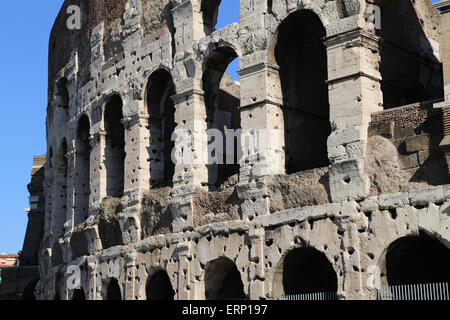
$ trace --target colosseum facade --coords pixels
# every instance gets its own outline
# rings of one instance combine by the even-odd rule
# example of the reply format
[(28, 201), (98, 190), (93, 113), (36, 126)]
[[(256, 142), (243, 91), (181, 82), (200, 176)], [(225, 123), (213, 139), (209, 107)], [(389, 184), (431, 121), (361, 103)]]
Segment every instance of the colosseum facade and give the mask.
[[(439, 16), (429, 0), (240, 0), (240, 21), (216, 30), (220, 0), (66, 0), (55, 22), (50, 39), (48, 108), (47, 113), (47, 157), (45, 167), (45, 226), (39, 252), (40, 280), (36, 288), (37, 299), (141, 300), (150, 299), (200, 300), (209, 299), (277, 299), (294, 294), (323, 293), (342, 300), (377, 299), (377, 288), (367, 285), (378, 271), (382, 285), (449, 281), (450, 215), (450, 181), (444, 140), (450, 133), (445, 101)], [(70, 31), (65, 25), (72, 5), (81, 7), (82, 29)], [(229, 64), (238, 57), (240, 82), (234, 80), (225, 72)], [(381, 29), (373, 16), (381, 11)], [(212, 163), (204, 160), (211, 154), (220, 161)], [(220, 138), (220, 133), (243, 133)]]

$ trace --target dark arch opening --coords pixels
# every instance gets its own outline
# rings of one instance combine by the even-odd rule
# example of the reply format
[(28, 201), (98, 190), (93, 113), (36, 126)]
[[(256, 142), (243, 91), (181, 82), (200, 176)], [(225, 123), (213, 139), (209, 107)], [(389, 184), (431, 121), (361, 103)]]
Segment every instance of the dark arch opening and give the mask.
[(125, 148), (125, 130), (122, 123), (123, 115), (122, 107), (123, 107), (122, 99), (117, 95), (113, 95), (109, 100), (105, 108), (105, 122), (106, 138), (105, 157), (106, 179), (106, 187), (107, 195), (113, 197), (122, 197), (124, 190), (124, 176)]
[(171, 98), (175, 93), (175, 87), (170, 74), (166, 71), (161, 69), (154, 72), (150, 77), (147, 86), (147, 105), (149, 117), (150, 143), (149, 151), (150, 159), (150, 184), (153, 186), (173, 186), (173, 177), (175, 170), (175, 165), (172, 159), (172, 152), (176, 143), (172, 140), (172, 135), (176, 127), (175, 118), (175, 109), (174, 104)]
[(53, 166), (53, 149), (54, 148), (50, 147), (49, 152), (49, 167), (52, 168)]
[(78, 289), (74, 290), (72, 298), (73, 301), (85, 301), (86, 299), (85, 293), (83, 289)]
[(80, 119), (78, 123), (76, 141), (75, 170), (75, 210), (74, 223), (77, 225), (83, 222), (88, 218), (89, 214), (90, 179), (90, 156), (91, 152), (90, 139), (90, 123), (89, 118), (84, 114)]
[(215, 31), (215, 27), (217, 23), (219, 6), (222, 0), (202, 0), (201, 3), (201, 9), (204, 27), (204, 31), (206, 35), (208, 35)]
[(302, 247), (292, 251), (285, 257), (283, 267), (283, 286), (285, 295), (293, 295), (311, 293), (317, 293), (328, 292), (330, 293), (337, 292), (337, 286), (338, 284), (336, 272), (324, 253), (310, 247)]
[(381, 29), (377, 30), (377, 35), (381, 37), (380, 56), (381, 56), (380, 69), (382, 79), (381, 88), (383, 93), (384, 109), (388, 109), (422, 101), (440, 98), (444, 96), (443, 89), (443, 76), (442, 65), (434, 54), (432, 46), (427, 38), (420, 20), (410, 0), (395, 0), (381, 5)]
[(22, 300), (29, 301), (34, 301), (36, 300), (35, 293), (36, 286), (39, 280), (37, 279), (28, 284), (23, 291)]
[(146, 294), (147, 300), (174, 300), (175, 291), (173, 290), (171, 282), (167, 272), (160, 270), (151, 276), (151, 277), (148, 281), (146, 288)]
[(106, 300), (122, 300), (122, 296), (120, 287), (118, 281), (115, 279), (111, 279), (108, 284), (107, 289)]
[(328, 76), (327, 63), (327, 54), (323, 39), (326, 35), (326, 31), (319, 17), (313, 12), (309, 10), (300, 10), (289, 15), (279, 26), (277, 41), (275, 48), (275, 60), (278, 65), (283, 99), (283, 107), (285, 132), (286, 173), (289, 174), (310, 169), (328, 166), (329, 162), (327, 148), (327, 139), (331, 133), (329, 100), (327, 80)]
[(216, 260), (209, 262), (206, 270), (205, 279), (205, 294), (206, 300), (246, 300), (247, 298), (244, 292), (244, 287), (242, 282), (241, 275), (236, 266), (230, 259), (222, 257)]
[(69, 107), (69, 94), (67, 86), (68, 81), (67, 79), (63, 77), (58, 80), (56, 86), (56, 90), (55, 94), (56, 100), (56, 105), (67, 110)]
[[(213, 191), (217, 189), (230, 177), (239, 173), (239, 164), (241, 156), (240, 151), (239, 130), (241, 129), (240, 106), (240, 83), (232, 79), (226, 72), (227, 68), (234, 60), (238, 59), (238, 55), (232, 48), (226, 47), (215, 48), (206, 61), (202, 80), (203, 86), (207, 119), (207, 129), (216, 129), (220, 132), (224, 142), (220, 147), (214, 137), (209, 137), (209, 141), (208, 154), (218, 161), (215, 163), (208, 163), (208, 184)], [(226, 137), (226, 130), (234, 130), (235, 136), (228, 139)]]
[(431, 283), (450, 282), (450, 250), (437, 240), (432, 238), (424, 233), (419, 236), (404, 237), (391, 244), (387, 250), (386, 257), (386, 269), (388, 285), (424, 284)]

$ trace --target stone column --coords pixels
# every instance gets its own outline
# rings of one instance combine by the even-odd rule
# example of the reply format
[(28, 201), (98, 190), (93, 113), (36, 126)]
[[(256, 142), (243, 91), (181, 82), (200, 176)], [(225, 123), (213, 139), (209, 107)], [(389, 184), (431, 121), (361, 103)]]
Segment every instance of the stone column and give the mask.
[(450, 101), (450, 0), (442, 0), (439, 2), (434, 4), (435, 8), (440, 11), (440, 29), (441, 33), (440, 46), (441, 60), (443, 64), (444, 80), (445, 100), (446, 102)]
[(52, 216), (52, 244), (56, 243), (59, 237), (63, 237), (65, 232), (64, 225), (66, 221), (67, 209), (67, 177), (66, 179), (67, 169), (61, 166), (54, 169), (53, 172), (55, 178), (53, 186), (53, 201)]
[(263, 179), (259, 179), (265, 176), (285, 173), (284, 132), (284, 120), (282, 106), (282, 96), (278, 72), (278, 66), (266, 61), (266, 52), (259, 52), (244, 60), (260, 62), (243, 66), (239, 73), (241, 77), (241, 125), (243, 133), (242, 141), (243, 157), (241, 161), (240, 176), (240, 182), (237, 189), (239, 196), (243, 201), (242, 208), (244, 219), (252, 219), (259, 215), (269, 214), (269, 201)]
[(181, 52), (185, 49), (189, 49), (192, 50), (192, 43), (199, 40), (205, 36), (202, 13), (201, 12), (201, 0), (192, 0), (190, 1), (176, 1), (182, 3), (175, 5), (172, 10), (174, 25), (176, 30), (175, 41), (177, 52)]
[(72, 146), (66, 155), (67, 159), (68, 166), (67, 171), (67, 207), (65, 225), (64, 224), (65, 233), (71, 232), (75, 225), (75, 210), (76, 212), (75, 203), (75, 194), (76, 190), (73, 182), (75, 160), (75, 150)]
[(125, 256), (126, 273), (125, 288), (124, 296), (124, 300), (136, 300), (136, 297), (138, 293), (135, 291), (136, 273), (136, 262), (137, 256), (136, 252), (132, 252)]
[(97, 278), (97, 270), (98, 266), (97, 263), (96, 258), (92, 257), (88, 257), (88, 261), (87, 265), (88, 269), (88, 284), (89, 282), (88, 288), (88, 292), (84, 293), (86, 294), (86, 299), (89, 300), (97, 300), (97, 289), (96, 285), (97, 281), (96, 276)]
[(325, 40), (328, 58), (328, 75), (330, 110), (330, 119), (332, 126), (332, 132), (328, 140), (328, 153), (331, 164), (330, 169), (330, 188), (332, 200), (336, 202), (364, 198), (367, 194), (369, 188), (368, 181), (364, 174), (364, 160), (368, 135), (368, 126), (371, 120), (371, 114), (382, 110), (381, 76), (379, 70), (379, 38), (372, 33), (362, 29), (355, 29), (329, 36)]
[(440, 145), (445, 154), (449, 172), (450, 175), (450, 0), (442, 0), (433, 6), (440, 11), (440, 27), (441, 35), (440, 46), (441, 60), (443, 64), (444, 80), (444, 87), (445, 101), (435, 104), (434, 108), (441, 108), (442, 112), (444, 137)]
[(136, 115), (123, 121), (126, 134), (126, 142), (125, 177), (125, 194), (128, 198), (127, 205), (127, 212), (138, 212), (140, 209), (140, 201), (144, 193), (150, 189), (149, 147), (150, 143), (149, 142), (148, 115), (136, 114)]
[(54, 179), (53, 176), (53, 170), (47, 162), (45, 173), (45, 216), (43, 240), (42, 244), (42, 248), (46, 248), (50, 245), (49, 241), (52, 230), (52, 217), (54, 197), (53, 188)]

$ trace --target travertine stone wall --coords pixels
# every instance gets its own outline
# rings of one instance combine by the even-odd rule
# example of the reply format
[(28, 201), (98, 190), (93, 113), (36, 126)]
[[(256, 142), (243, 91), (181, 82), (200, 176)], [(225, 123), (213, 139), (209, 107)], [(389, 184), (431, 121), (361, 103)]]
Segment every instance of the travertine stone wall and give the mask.
[[(82, 30), (74, 33), (64, 28), (66, 6), (78, 3), (74, 0), (65, 2), (52, 31), (49, 75), (48, 144), (46, 175), (46, 224), (40, 259), (41, 280), (37, 290), (40, 299), (71, 299), (74, 292), (69, 284), (73, 268), (81, 270), (81, 285), (87, 299), (106, 299), (112, 279), (117, 279), (123, 299), (146, 299), (149, 280), (162, 270), (167, 274), (166, 284), (173, 288), (175, 299), (202, 299), (221, 296), (218, 287), (231, 272), (241, 281), (243, 294), (249, 299), (276, 299), (286, 294), (283, 282), (284, 259), (296, 248), (311, 247), (327, 258), (337, 277), (336, 291), (341, 299), (366, 299), (375, 297), (375, 292), (366, 288), (368, 266), (382, 264), (384, 252), (395, 239), (425, 230), (448, 246), (447, 187), (442, 185), (401, 194), (382, 194), (369, 197), (370, 180), (364, 169), (372, 113), (383, 111), (383, 98), (379, 34), (368, 26), (367, 3), (361, 0), (241, 1), (241, 21), (215, 31), (219, 1), (191, 0), (152, 1), (142, 0), (93, 1), (81, 8), (85, 18)], [(326, 144), (329, 166), (288, 177), (284, 186), (287, 199), (284, 203), (276, 193), (276, 184), (286, 172), (285, 136), (291, 128), (284, 119), (288, 109), (279, 61), (281, 23), (298, 12), (316, 17), (326, 32), (321, 39), (326, 55), (330, 134)], [(162, 168), (151, 155), (163, 151), (150, 148), (164, 140), (157, 134), (151, 134), (152, 121), (158, 121), (148, 111), (148, 93), (152, 86), (151, 76), (162, 70), (170, 74), (174, 92), (173, 96), (175, 129), (190, 132), (196, 138), (188, 147), (192, 150), (190, 163), (176, 163), (172, 182), (167, 193), (150, 182), (160, 178)], [(220, 187), (211, 182), (213, 170), (202, 161), (208, 153), (207, 128), (237, 126), (253, 138), (257, 133), (268, 142), (264, 147), (244, 151), (237, 173)], [(81, 118), (90, 123), (89, 216), (84, 222), (78, 213), (79, 187), (78, 157), (84, 152), (76, 141)], [(420, 0), (411, 4), (423, 22), (423, 31), (435, 47), (437, 25), (428, 0)], [(122, 104), (115, 104), (112, 112), (122, 120), (114, 128), (124, 137), (125, 145), (111, 143), (105, 110), (111, 101), (120, 98)], [(110, 167), (123, 166), (123, 191), (108, 195)], [(229, 62), (237, 57), (240, 63), (240, 84), (235, 83), (223, 74)], [(125, 159), (110, 156), (109, 147), (124, 153)], [(149, 234), (149, 215), (153, 228), (161, 234)], [(306, 190), (309, 181), (321, 191)], [(391, 210), (397, 210), (396, 218), (392, 219)], [(209, 119), (212, 105), (215, 119)], [(209, 210), (201, 201), (213, 204)], [(308, 198), (295, 202), (295, 196)], [(202, 192), (213, 196), (202, 199)], [(232, 121), (240, 116), (239, 125)], [(306, 184), (298, 189), (295, 183)], [(286, 205), (289, 210), (276, 209)]]

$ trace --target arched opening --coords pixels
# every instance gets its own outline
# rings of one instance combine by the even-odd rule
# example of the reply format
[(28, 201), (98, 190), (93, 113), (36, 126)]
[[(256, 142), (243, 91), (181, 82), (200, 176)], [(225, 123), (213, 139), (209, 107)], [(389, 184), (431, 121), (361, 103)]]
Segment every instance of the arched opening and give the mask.
[[(310, 247), (301, 247), (293, 250), (287, 254), (283, 261), (281, 266), (282, 270), (282, 284), (284, 295), (295, 295), (315, 293), (337, 293), (338, 284), (336, 272), (324, 253)], [(274, 287), (280, 285), (281, 283), (274, 283)], [(281, 279), (274, 279), (278, 281)]]
[(389, 246), (386, 253), (386, 273), (387, 281), (390, 286), (396, 285), (419, 284), (435, 283), (450, 282), (450, 249), (445, 246), (435, 239), (423, 233), (419, 236), (404, 237), (396, 241)]
[(61, 78), (57, 81), (55, 90), (56, 106), (65, 109), (68, 113), (69, 103), (69, 94), (67, 86), (68, 81), (65, 77)]
[(85, 293), (83, 289), (78, 289), (74, 290), (72, 298), (73, 301), (85, 301), (86, 299)]
[(77, 225), (83, 222), (88, 218), (89, 214), (90, 179), (90, 156), (91, 152), (90, 139), (90, 123), (89, 118), (84, 114), (80, 119), (78, 123), (76, 141), (75, 170), (75, 176), (74, 183), (75, 191), (74, 222)]
[(434, 53), (433, 48), (424, 31), (424, 26), (419, 18), (413, 5), (410, 0), (398, 0), (381, 3), (381, 29), (377, 29), (377, 35), (381, 37), (380, 56), (381, 54), (380, 70), (382, 78), (381, 88), (383, 93), (384, 109), (388, 109), (422, 101), (440, 98), (444, 96), (443, 89), (443, 79), (442, 66)]
[(158, 70), (150, 76), (147, 86), (147, 105), (149, 117), (150, 143), (149, 151), (150, 161), (150, 182), (151, 186), (171, 186), (173, 183), (173, 177), (175, 170), (175, 165), (172, 159), (172, 151), (175, 147), (175, 143), (172, 139), (172, 135), (176, 127), (176, 124), (174, 119), (175, 109), (171, 96), (175, 94), (175, 87), (170, 74), (164, 70)]
[(29, 301), (35, 301), (36, 299), (35, 292), (36, 286), (39, 280), (37, 279), (28, 284), (23, 291), (22, 300)]
[(58, 152), (56, 162), (57, 160), (57, 166), (55, 169), (54, 194), (54, 201), (53, 216), (52, 220), (53, 226), (52, 230), (53, 234), (53, 240), (55, 241), (65, 233), (64, 226), (67, 219), (67, 196), (68, 174), (68, 158), (67, 160), (68, 147), (66, 139), (64, 138), (61, 143)]
[(206, 300), (243, 300), (247, 299), (241, 277), (241, 275), (236, 266), (230, 259), (223, 257), (220, 258), (208, 263), (205, 276), (205, 294)]
[(241, 156), (240, 147), (240, 132), (241, 126), (240, 109), (240, 83), (232, 78), (226, 71), (233, 62), (238, 59), (238, 55), (232, 48), (226, 47), (221, 47), (215, 49), (206, 60), (204, 70), (203, 78), (202, 78), (207, 119), (206, 120), (209, 137), (208, 154), (210, 159), (208, 162), (208, 184), (213, 192), (229, 178), (239, 173), (239, 164)]
[(117, 280), (118, 279), (111, 279), (107, 285), (106, 300), (122, 300), (122, 296), (121, 291), (119, 284)]
[(106, 135), (105, 156), (106, 180), (106, 186), (107, 196), (116, 197), (122, 197), (124, 190), (124, 176), (125, 148), (125, 130), (122, 123), (123, 115), (122, 107), (123, 107), (122, 99), (117, 95), (113, 95), (109, 100), (105, 108), (104, 119)]
[(274, 53), (275, 62), (279, 67), (279, 74), (282, 94), (285, 134), (286, 173), (289, 174), (310, 169), (328, 166), (329, 162), (327, 148), (327, 140), (331, 132), (327, 77), (328, 79), (327, 62), (327, 54), (323, 39), (326, 35), (326, 31), (319, 17), (313, 12), (309, 10), (300, 10), (289, 15), (279, 26)]
[(240, 21), (240, 0), (228, 0), (224, 1), (220, 0), (202, 0), (201, 5), (201, 10), (204, 26), (204, 31), (207, 36), (217, 29), (220, 29), (230, 24)]
[(147, 300), (160, 300), (158, 301), (167, 300), (174, 300), (175, 291), (173, 290), (171, 282), (167, 272), (161, 270), (158, 271), (149, 278), (146, 288), (146, 294)]

